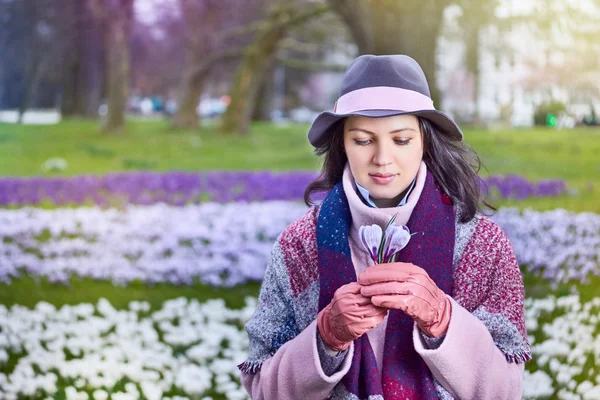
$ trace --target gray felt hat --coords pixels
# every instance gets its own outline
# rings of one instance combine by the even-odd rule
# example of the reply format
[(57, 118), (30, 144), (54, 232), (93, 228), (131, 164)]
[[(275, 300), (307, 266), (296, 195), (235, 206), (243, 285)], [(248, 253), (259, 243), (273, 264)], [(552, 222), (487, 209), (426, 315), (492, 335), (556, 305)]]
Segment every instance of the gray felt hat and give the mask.
[(410, 114), (422, 117), (431, 121), (445, 134), (462, 141), (463, 135), (457, 124), (447, 115), (434, 107), (426, 77), (420, 65), (411, 57), (404, 55), (362, 55), (354, 60), (349, 66), (344, 74), (339, 97), (332, 111), (322, 112), (314, 121), (308, 133), (309, 142), (314, 146), (336, 121), (349, 116), (382, 117), (405, 114)]

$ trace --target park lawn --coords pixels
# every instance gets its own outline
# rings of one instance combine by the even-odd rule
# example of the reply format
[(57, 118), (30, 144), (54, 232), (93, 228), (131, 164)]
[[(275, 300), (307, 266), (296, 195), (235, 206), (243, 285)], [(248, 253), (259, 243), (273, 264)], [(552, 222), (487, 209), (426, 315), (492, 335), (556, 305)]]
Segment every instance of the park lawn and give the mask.
[[(294, 124), (281, 126), (265, 123), (254, 123), (246, 137), (217, 134), (214, 126), (206, 126), (193, 131), (172, 131), (166, 121), (129, 121), (126, 133), (119, 135), (100, 135), (96, 121), (84, 120), (67, 120), (57, 125), (49, 126), (31, 126), (0, 124), (0, 176), (43, 176), (40, 166), (47, 158), (64, 157), (70, 164), (61, 176), (88, 174), (100, 174), (130, 169), (169, 170), (275, 170), (318, 170), (319, 163), (306, 139), (308, 125)], [(512, 174), (522, 175), (532, 180), (549, 179), (565, 179), (576, 193), (555, 198), (533, 198), (520, 201), (496, 201), (493, 205), (546, 210), (563, 208), (579, 212), (584, 211), (600, 212), (600, 130), (588, 129), (559, 130), (536, 128), (517, 130), (484, 130), (464, 129), (465, 140), (480, 156), (486, 169), (481, 171), (481, 176)], [(114, 286), (110, 283), (87, 280), (72, 280), (70, 288), (28, 278), (19, 278), (10, 285), (0, 285), (0, 304), (21, 304), (30, 306), (43, 299), (57, 305), (68, 303), (75, 304), (84, 301), (94, 302), (103, 295), (118, 307), (123, 307), (131, 300), (147, 299), (155, 307), (170, 298), (178, 296), (195, 297), (201, 300), (213, 297), (224, 297), (230, 306), (242, 305), (244, 296), (258, 294), (258, 283), (230, 289), (215, 289), (199, 284), (184, 286), (158, 285), (150, 288), (138, 282), (125, 288)], [(544, 281), (533, 277), (526, 277), (526, 284), (534, 296), (539, 297), (551, 291)]]
[(208, 170), (317, 170), (320, 166), (317, 158), (312, 155), (310, 145), (302, 132), (307, 128), (297, 126), (280, 128), (267, 124), (258, 124), (252, 127), (252, 132), (245, 136), (225, 135), (217, 133), (212, 126), (191, 130), (170, 130), (167, 121), (129, 121), (126, 132), (119, 135), (100, 135), (95, 121), (81, 120), (69, 120), (53, 126), (25, 126), (0, 124), (0, 176), (36, 176), (45, 175), (41, 167), (48, 158), (59, 157), (67, 159), (68, 167), (60, 176), (68, 176), (86, 174), (104, 174), (110, 172), (140, 169), (158, 171), (181, 170), (191, 171)]
[[(99, 174), (128, 170), (151, 170), (155, 171), (262, 170), (282, 171), (293, 170), (318, 170), (321, 162), (313, 154), (305, 135), (309, 126), (305, 124), (275, 125), (267, 123), (254, 123), (248, 135), (240, 136), (219, 134), (213, 124), (194, 130), (171, 130), (167, 121), (129, 120), (126, 133), (119, 135), (103, 135), (99, 133), (97, 122), (88, 120), (67, 120), (54, 126), (29, 126), (0, 124), (0, 176), (43, 176), (42, 163), (51, 157), (62, 157), (68, 161), (68, 168), (62, 173), (46, 174), (50, 176), (69, 176), (85, 174)], [(535, 198), (522, 201), (495, 201), (494, 205), (547, 210), (559, 207), (579, 212), (588, 211), (600, 213), (600, 135), (600, 129), (586, 129), (558, 130), (547, 128), (508, 130), (486, 130), (465, 128), (465, 141), (478, 153), (485, 167), (480, 171), (480, 176), (515, 174), (524, 176), (531, 180), (552, 179), (565, 179), (574, 193), (557, 198)]]
[(74, 305), (82, 303), (90, 303), (95, 304), (101, 298), (106, 298), (115, 308), (126, 309), (131, 301), (147, 301), (153, 310), (159, 310), (165, 301), (179, 297), (185, 297), (203, 302), (209, 299), (223, 298), (228, 308), (242, 308), (245, 304), (245, 297), (250, 296), (257, 296), (259, 292), (260, 282), (250, 282), (230, 288), (213, 287), (197, 282), (191, 285), (176, 285), (164, 283), (150, 285), (136, 280), (126, 286), (115, 285), (109, 281), (105, 281), (74, 277), (69, 280), (68, 284), (50, 282), (45, 278), (32, 278), (28, 274), (19, 278), (13, 279), (10, 284), (0, 283), (0, 304), (10, 307), (15, 304), (31, 308), (41, 301), (45, 301), (59, 307), (65, 304)]
[[(166, 121), (128, 121), (127, 131), (120, 135), (100, 135), (96, 121), (84, 120), (67, 120), (57, 125), (49, 126), (31, 126), (0, 124), (0, 176), (42, 176), (41, 164), (50, 157), (64, 157), (69, 163), (67, 170), (57, 176), (67, 176), (143, 169), (156, 171), (179, 170), (201, 171), (206, 170), (318, 170), (319, 163), (306, 139), (307, 125), (295, 124), (281, 126), (265, 123), (253, 123), (250, 133), (245, 136), (224, 135), (216, 133), (215, 127), (210, 125), (191, 131), (172, 131)], [(479, 155), (486, 167), (481, 172), (481, 176), (512, 174), (522, 175), (532, 180), (549, 179), (565, 179), (576, 193), (555, 198), (533, 198), (522, 201), (495, 201), (494, 205), (545, 210), (564, 208), (578, 212), (585, 211), (600, 212), (600, 130), (587, 129), (559, 130), (541, 128), (514, 130), (477, 130), (466, 128), (465, 140)], [(245, 295), (256, 295), (260, 285), (256, 283), (239, 286), (234, 289), (214, 289), (198, 283), (191, 286), (156, 285), (152, 288), (138, 282), (125, 287), (114, 286), (109, 282), (73, 279), (68, 287), (26, 277), (16, 279), (9, 285), (0, 284), (0, 304), (19, 304), (31, 306), (42, 300), (58, 305), (97, 301), (101, 297), (106, 297), (115, 307), (125, 307), (131, 300), (148, 300), (154, 308), (169, 298), (183, 296), (203, 300), (222, 296), (231, 307), (242, 306)], [(525, 275), (528, 296), (540, 297), (555, 291), (542, 279)], [(590, 285), (579, 285), (583, 296), (600, 281)], [(570, 286), (564, 285), (557, 288), (558, 292), (569, 293)]]
[[(62, 157), (68, 161), (68, 169), (61, 174), (47, 176), (69, 176), (85, 174), (99, 174), (127, 170), (150, 170), (157, 171), (180, 170), (196, 171), (219, 170), (318, 170), (319, 163), (306, 139), (307, 125), (293, 125), (278, 127), (271, 124), (255, 123), (247, 136), (218, 135), (210, 125), (194, 131), (171, 131), (165, 121), (129, 121), (126, 134), (106, 136), (99, 135), (95, 121), (72, 120), (53, 126), (24, 126), (0, 124), (0, 176), (44, 176), (41, 166), (44, 161), (53, 157)], [(571, 189), (571, 194), (553, 198), (533, 198), (522, 201), (495, 201), (494, 205), (545, 210), (563, 208), (579, 212), (585, 211), (600, 212), (600, 130), (580, 129), (561, 131), (537, 128), (520, 130), (484, 130), (464, 129), (465, 141), (477, 151), (486, 168), (479, 172), (481, 176), (512, 174), (524, 176), (531, 180), (564, 179)], [(106, 298), (116, 308), (125, 309), (131, 301), (148, 301), (153, 311), (159, 309), (164, 302), (181, 296), (202, 301), (215, 298), (223, 298), (229, 308), (243, 307), (245, 296), (258, 296), (260, 283), (249, 283), (231, 288), (214, 288), (197, 282), (192, 285), (155, 284), (151, 286), (137, 281), (125, 286), (118, 286), (106, 281), (72, 278), (68, 285), (53, 283), (44, 278), (33, 278), (26, 275), (7, 284), (0, 283), (0, 304), (7, 306), (18, 305), (32, 308), (41, 300), (59, 307), (66, 304), (97, 303), (100, 298)], [(579, 293), (583, 303), (594, 298), (600, 285), (600, 277), (591, 278), (590, 282), (553, 285), (543, 278), (524, 272), (525, 294), (527, 298), (543, 298), (551, 294), (558, 296)], [(221, 400), (225, 397), (211, 391), (205, 394)], [(6, 368), (12, 370), (16, 359), (12, 358)], [(528, 363), (526, 368), (532, 372), (536, 368), (534, 363)], [(552, 321), (553, 316), (548, 315), (540, 323)], [(122, 389), (124, 382), (115, 389)]]
[[(13, 280), (10, 284), (0, 283), (0, 303), (8, 307), (16, 304), (32, 308), (40, 301), (45, 301), (59, 307), (65, 304), (95, 303), (101, 298), (107, 298), (115, 308), (123, 309), (128, 307), (130, 301), (145, 301), (149, 302), (153, 310), (159, 309), (164, 301), (179, 297), (184, 297), (197, 300), (202, 302), (210, 299), (223, 298), (229, 308), (240, 308), (244, 306), (246, 296), (258, 296), (261, 282), (251, 282), (230, 288), (217, 288), (205, 285), (197, 282), (191, 285), (183, 285), (179, 286), (165, 283), (150, 285), (137, 281), (125, 286), (117, 286), (108, 281), (101, 281), (90, 279), (71, 278), (68, 284), (51, 283), (45, 278), (33, 278), (29, 276), (24, 276)], [(580, 294), (582, 301), (588, 301), (598, 296), (597, 289), (600, 285), (600, 277), (592, 277), (588, 283), (568, 283), (553, 285), (545, 279), (534, 274), (523, 271), (526, 297), (542, 298), (552, 294), (559, 296), (571, 294), (576, 291)]]

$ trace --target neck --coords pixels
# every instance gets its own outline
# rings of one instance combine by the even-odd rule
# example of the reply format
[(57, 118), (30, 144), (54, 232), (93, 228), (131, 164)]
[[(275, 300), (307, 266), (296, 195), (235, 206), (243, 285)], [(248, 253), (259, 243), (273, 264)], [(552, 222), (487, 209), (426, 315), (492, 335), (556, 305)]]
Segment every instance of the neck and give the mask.
[(355, 182), (350, 170), (349, 165), (346, 165), (343, 176), (343, 186), (344, 192), (347, 198), (351, 214), (352, 222), (349, 235), (352, 255), (356, 262), (356, 266), (360, 266), (358, 273), (364, 268), (372, 264), (370, 257), (367, 252), (360, 243), (358, 232), (361, 226), (376, 224), (384, 229), (391, 218), (397, 214), (395, 224), (402, 225), (406, 225), (419, 199), (425, 184), (427, 173), (426, 165), (423, 161), (417, 173), (414, 187), (407, 200), (406, 204), (402, 206), (397, 206), (399, 199), (393, 207), (374, 208), (364, 204), (356, 190)]
[(356, 191), (355, 181), (348, 164), (345, 166), (343, 177), (343, 185), (344, 191), (348, 200), (352, 216), (353, 226), (355, 221), (361, 225), (377, 223), (384, 228), (388, 220), (395, 214), (399, 214), (395, 222), (399, 224), (406, 224), (418, 200), (423, 189), (427, 172), (427, 168), (424, 162), (422, 162), (417, 173), (415, 185), (407, 200), (406, 204), (400, 207), (396, 207), (410, 187), (394, 199), (384, 199), (385, 203), (378, 203), (381, 199), (374, 201), (378, 208), (372, 208), (362, 202)]
[(410, 189), (412, 185), (408, 184), (410, 185), (402, 192), (397, 196), (391, 199), (376, 199), (372, 197), (371, 198), (374, 204), (379, 208), (385, 208), (396, 207), (402, 200)]

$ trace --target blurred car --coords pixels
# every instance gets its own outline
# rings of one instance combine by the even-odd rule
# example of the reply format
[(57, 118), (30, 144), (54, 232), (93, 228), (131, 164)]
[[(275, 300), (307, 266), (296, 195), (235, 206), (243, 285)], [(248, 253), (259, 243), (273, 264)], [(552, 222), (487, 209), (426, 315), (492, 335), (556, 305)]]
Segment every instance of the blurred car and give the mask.
[(201, 100), (197, 108), (197, 114), (202, 118), (214, 118), (218, 117), (223, 114), (226, 110), (229, 103), (227, 98), (228, 97), (224, 96), (219, 98), (205, 98)]
[(299, 107), (289, 111), (290, 120), (297, 123), (312, 123), (319, 114), (319, 112), (316, 112), (306, 107)]

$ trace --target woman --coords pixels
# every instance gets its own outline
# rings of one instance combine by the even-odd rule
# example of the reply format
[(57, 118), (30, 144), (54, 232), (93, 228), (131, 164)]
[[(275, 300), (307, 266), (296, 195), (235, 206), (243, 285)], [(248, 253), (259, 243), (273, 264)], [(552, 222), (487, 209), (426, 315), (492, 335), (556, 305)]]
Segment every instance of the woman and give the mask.
[[(524, 285), (510, 242), (500, 228), (481, 212), (477, 157), (462, 142), (462, 131), (448, 116), (434, 109), (425, 75), (416, 61), (404, 55), (380, 56), (365, 55), (356, 59), (345, 72), (340, 96), (333, 111), (320, 114), (307, 135), (317, 154), (325, 156), (321, 177), (306, 188), (305, 201), (312, 206), (304, 216), (286, 228), (276, 241), (261, 290), (258, 307), (246, 327), (250, 341), (250, 357), (240, 366), (244, 386), (254, 399), (521, 399), (524, 363), (531, 358), (523, 316)], [(395, 214), (395, 224), (406, 225), (413, 236), (394, 262), (376, 264), (369, 251), (361, 245), (360, 227), (376, 224), (384, 228)], [(310, 204), (310, 194), (321, 189), (330, 192), (320, 206)]]

